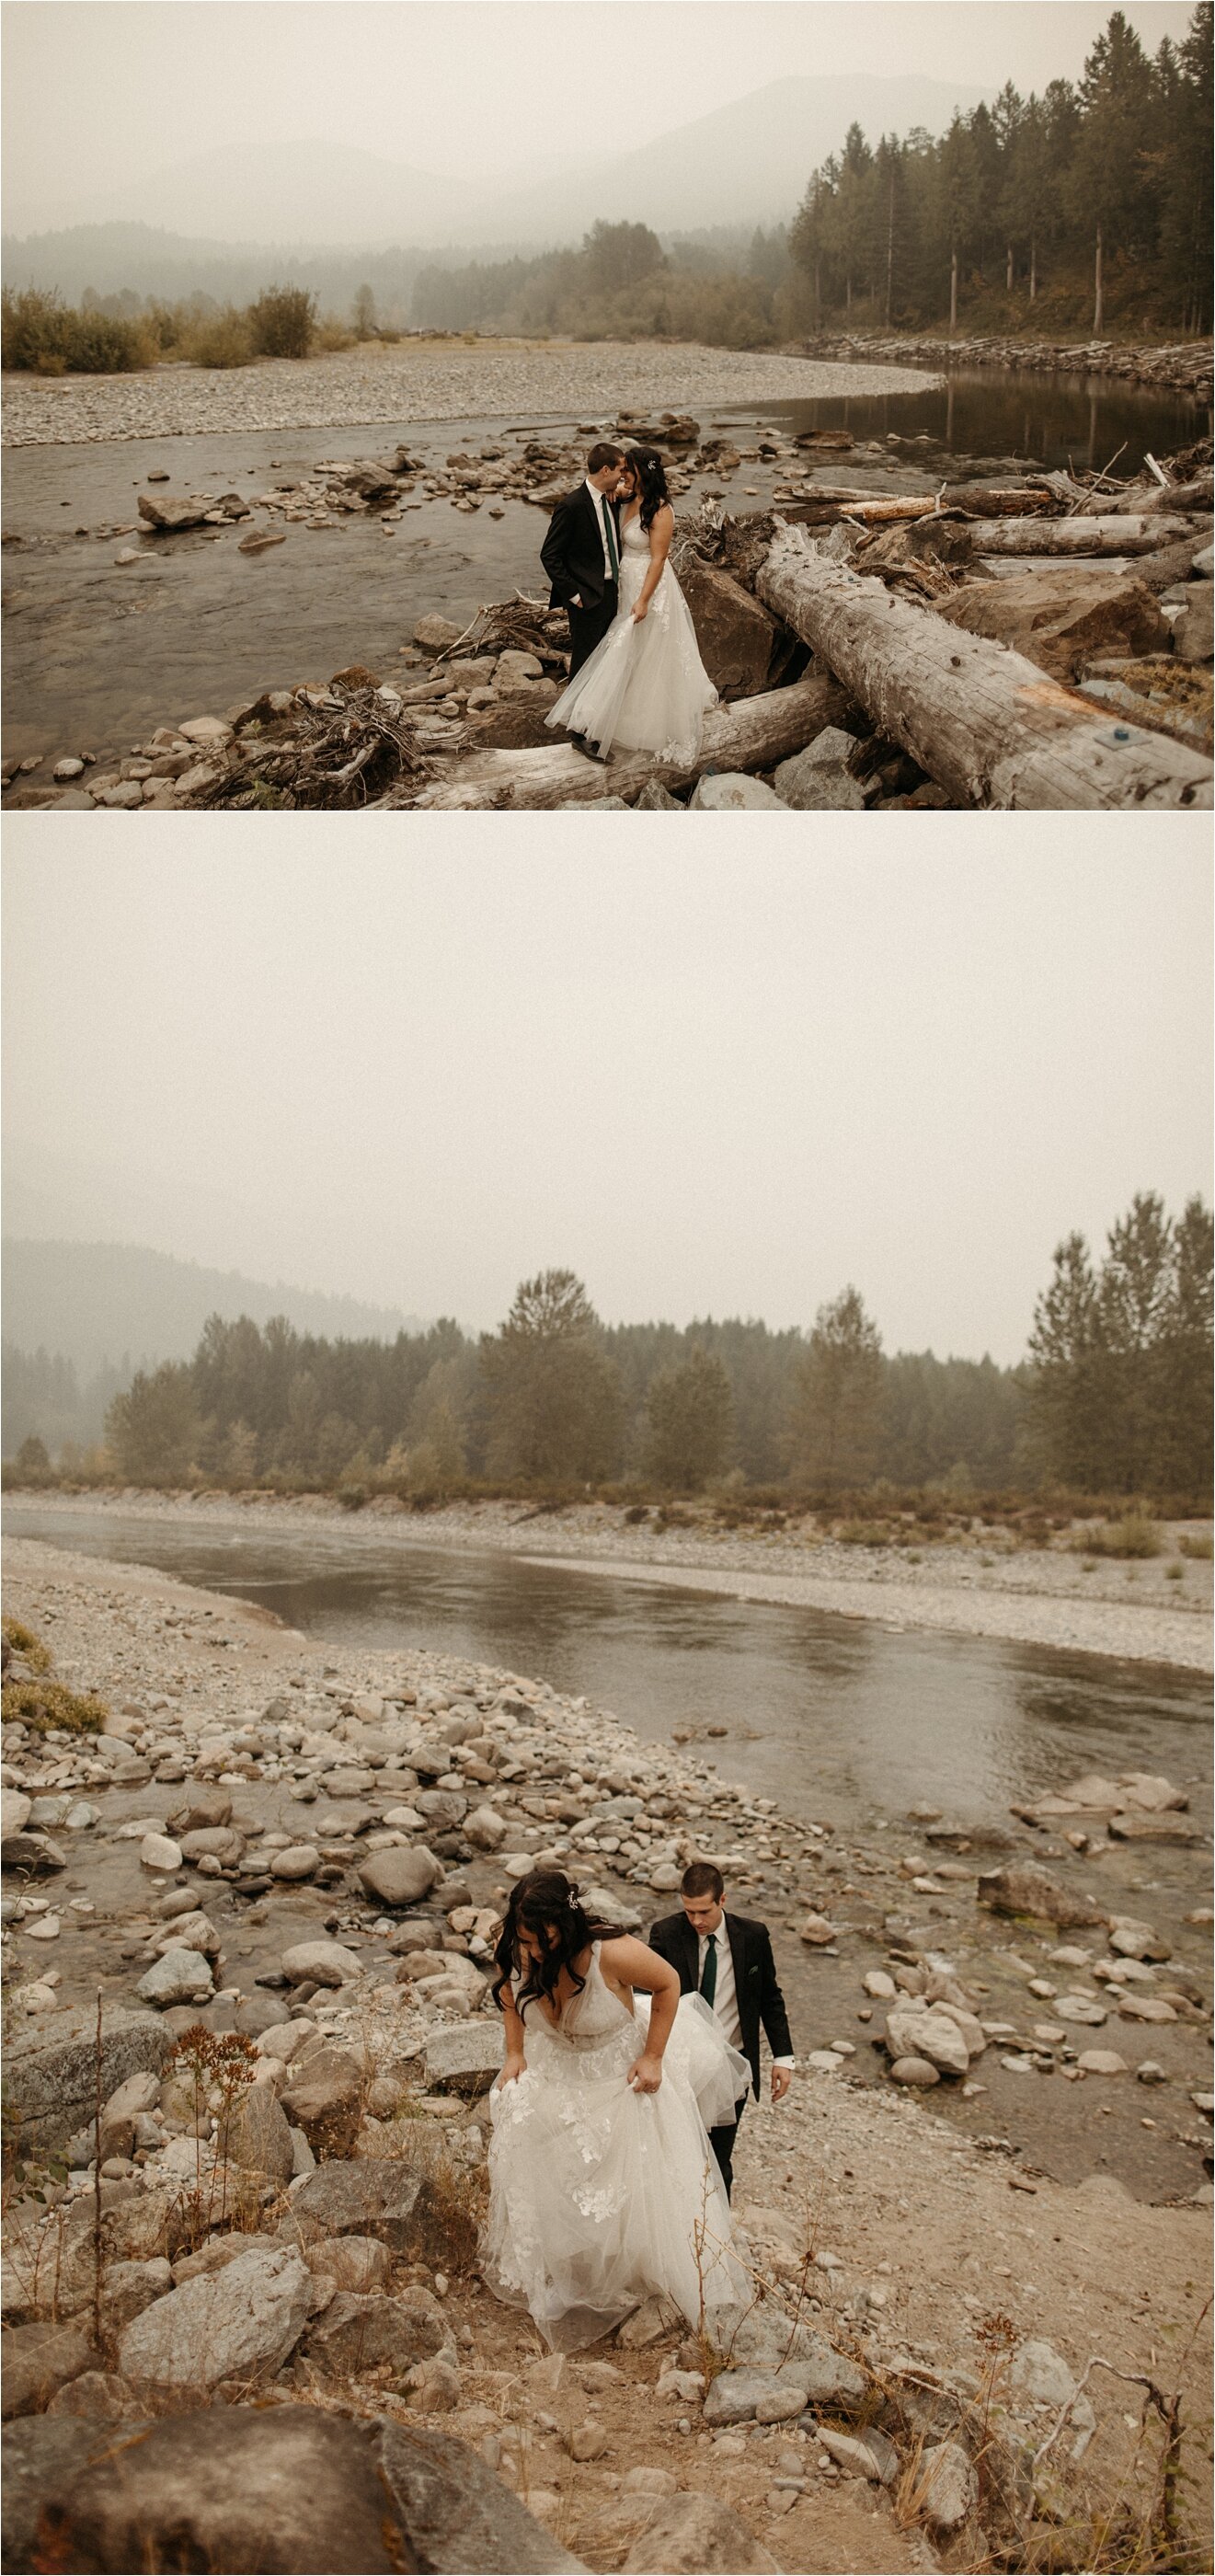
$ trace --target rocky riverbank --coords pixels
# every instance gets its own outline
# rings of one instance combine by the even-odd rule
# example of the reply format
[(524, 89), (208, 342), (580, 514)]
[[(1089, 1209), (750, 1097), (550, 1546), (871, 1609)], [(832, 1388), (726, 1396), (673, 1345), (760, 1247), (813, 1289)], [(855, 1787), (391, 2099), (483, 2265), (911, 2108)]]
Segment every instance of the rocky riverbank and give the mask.
[(801, 354), (714, 350), (679, 344), (545, 341), (539, 344), (418, 339), (301, 360), (264, 360), (245, 368), (213, 371), (179, 364), (116, 377), (6, 377), (3, 444), (14, 447), (245, 431), (431, 421), (497, 414), (504, 419), (570, 418), (572, 405), (589, 421), (609, 425), (623, 405), (645, 413), (662, 409), (921, 390), (929, 379), (911, 366), (810, 360)]
[[(253, 1611), (155, 1574), (11, 1542), (11, 1609), (23, 1623), (2, 1739), (10, 2122), (25, 2127), (28, 2181), (8, 2214), (9, 2564), (40, 2564), (39, 2506), (62, 2537), (87, 2513), (111, 2531), (98, 2564), (131, 2565), (131, 2530), (192, 2529), (202, 2558), (290, 2461), (334, 2496), (332, 2570), (400, 2563), (358, 2550), (364, 2454), (320, 2455), (352, 2419), (375, 2444), (398, 2527), (440, 2567), (854, 2570), (977, 2564), (1089, 2566), (1094, 2514), (1116, 2493), (1145, 2526), (1160, 2506), (1152, 2407), (1135, 2372), (1199, 2405), (1204, 2212), (1191, 2205), (1211, 2100), (1202, 2089), (1201, 1925), (1130, 1914), (1109, 1804), (1173, 1861), (1193, 1829), (1168, 1782), (1086, 1783), (1065, 1838), (1054, 1812), (987, 1840), (921, 1815), (842, 1852), (832, 1818), (740, 1794), (694, 1749), (643, 1747), (620, 1722), (533, 1679), (426, 1653), (349, 1653), (310, 1643)], [(484, 2185), (485, 2087), (501, 2048), (483, 1962), (510, 1875), (551, 1852), (624, 1923), (667, 1909), (686, 1853), (717, 1854), (744, 1906), (772, 1920), (802, 2056), (789, 2101), (753, 2108), (741, 2132), (739, 2214), (763, 2300), (742, 2319), (723, 2371), (678, 2321), (642, 2311), (610, 2349), (561, 2364), (478, 2286), (472, 2240)], [(1009, 2134), (965, 2132), (934, 2108), (997, 2111), (1000, 2086), (1082, 2104), (1091, 2178), (1069, 2189)], [(1177, 2206), (1148, 2207), (1115, 2181), (1092, 2132), (1129, 2123), (1171, 2140)], [(146, 2422), (161, 2419), (122, 2497), (95, 2490), (114, 2425)], [(40, 1732), (38, 1689), (100, 1693), (102, 1733)], [(103, 1996), (102, 2285), (95, 2297), (96, 2082), (91, 2041), (96, 1992)], [(232, 2397), (223, 2424), (241, 2475), (216, 2483), (210, 2406)], [(837, 2000), (812, 2011), (793, 1991), (798, 1952), (807, 1978), (838, 1973)]]
[(1192, 394), (1198, 402), (1212, 402), (1212, 338), (1165, 344), (1115, 342), (1101, 338), (1061, 341), (1026, 335), (863, 334), (823, 333), (801, 343), (806, 356), (820, 361), (919, 364), (949, 372), (976, 367), (1049, 374), (1093, 376), (1137, 385)]

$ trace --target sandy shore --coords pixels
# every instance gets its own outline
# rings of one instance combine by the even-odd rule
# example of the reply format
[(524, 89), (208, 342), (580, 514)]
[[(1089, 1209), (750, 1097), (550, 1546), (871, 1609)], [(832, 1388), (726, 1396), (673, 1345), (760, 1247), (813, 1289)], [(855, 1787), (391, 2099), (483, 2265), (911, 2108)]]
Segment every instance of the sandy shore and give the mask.
[[(806, 1522), (778, 1532), (628, 1524), (621, 1507), (589, 1503), (543, 1514), (515, 1503), (457, 1503), (419, 1515), (388, 1498), (367, 1505), (355, 1525), (390, 1530), (400, 1545), (502, 1551), (550, 1565), (565, 1563), (619, 1577), (876, 1621), (889, 1628), (989, 1638), (1202, 1672), (1215, 1670), (1211, 1563), (1178, 1555), (1179, 1529), (1165, 1529), (1161, 1557), (1129, 1565), (1063, 1551), (1020, 1548), (992, 1536), (910, 1549), (861, 1547), (825, 1540)], [(349, 1530), (352, 1516), (323, 1496), (283, 1500), (129, 1493), (47, 1497), (56, 1510), (105, 1511), (225, 1527), (298, 1530), (302, 1523)]]
[(929, 390), (941, 377), (921, 369), (651, 343), (504, 343), (467, 347), (463, 342), (412, 342), (296, 361), (263, 361), (246, 368), (219, 371), (177, 367), (112, 377), (6, 377), (3, 444), (14, 447), (265, 429), (316, 428), (509, 415), (521, 423), (548, 417), (611, 424), (622, 409), (648, 410)]

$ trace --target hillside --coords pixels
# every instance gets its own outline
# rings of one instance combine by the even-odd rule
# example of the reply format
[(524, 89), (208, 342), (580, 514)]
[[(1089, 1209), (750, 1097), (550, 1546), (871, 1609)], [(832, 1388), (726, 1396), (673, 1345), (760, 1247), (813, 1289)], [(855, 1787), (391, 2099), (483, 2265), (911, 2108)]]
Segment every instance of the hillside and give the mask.
[(392, 1339), (398, 1331), (421, 1330), (418, 1318), (347, 1298), (250, 1278), (239, 1272), (207, 1268), (137, 1245), (6, 1239), (3, 1246), (6, 1341), (27, 1352), (44, 1349), (68, 1360), (82, 1378), (129, 1355), (134, 1362), (186, 1358), (194, 1351), (207, 1317), (216, 1312), (228, 1320), (247, 1315), (260, 1325), (282, 1313), (301, 1331), (332, 1337)]

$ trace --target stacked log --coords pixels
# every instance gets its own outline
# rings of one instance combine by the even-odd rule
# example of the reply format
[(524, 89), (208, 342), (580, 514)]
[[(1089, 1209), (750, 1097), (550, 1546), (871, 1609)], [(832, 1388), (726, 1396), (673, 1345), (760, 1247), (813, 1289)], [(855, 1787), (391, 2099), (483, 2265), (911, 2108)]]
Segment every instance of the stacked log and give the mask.
[(1020, 654), (950, 625), (932, 609), (912, 603), (818, 550), (799, 527), (779, 526), (755, 586), (766, 605), (797, 633), (862, 708), (882, 736), (902, 748), (962, 806), (1011, 810), (1190, 808), (1212, 804), (1212, 762), (1172, 738), (1109, 716)]

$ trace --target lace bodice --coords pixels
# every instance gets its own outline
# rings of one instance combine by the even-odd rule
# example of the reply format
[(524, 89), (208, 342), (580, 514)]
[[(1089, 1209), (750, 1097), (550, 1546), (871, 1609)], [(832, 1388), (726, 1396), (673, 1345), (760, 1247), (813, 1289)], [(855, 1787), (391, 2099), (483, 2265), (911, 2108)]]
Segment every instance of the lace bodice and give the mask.
[(632, 520), (624, 523), (621, 530), (621, 549), (636, 553), (643, 553), (648, 557), (650, 549), (649, 534), (643, 528), (639, 512)]

